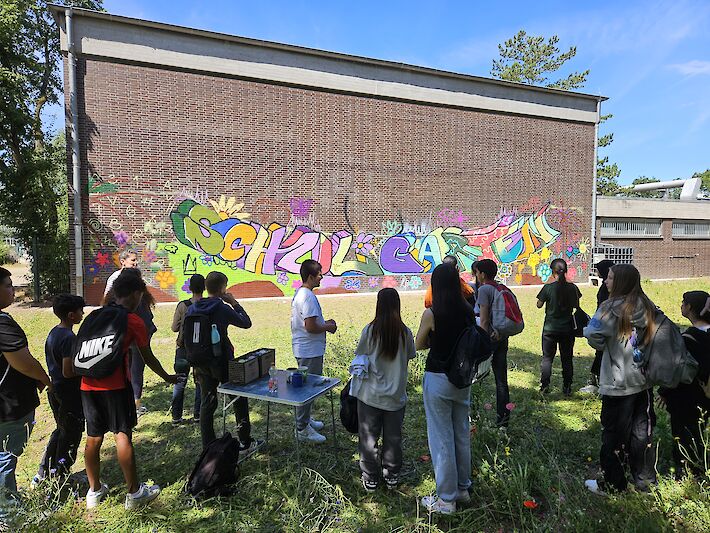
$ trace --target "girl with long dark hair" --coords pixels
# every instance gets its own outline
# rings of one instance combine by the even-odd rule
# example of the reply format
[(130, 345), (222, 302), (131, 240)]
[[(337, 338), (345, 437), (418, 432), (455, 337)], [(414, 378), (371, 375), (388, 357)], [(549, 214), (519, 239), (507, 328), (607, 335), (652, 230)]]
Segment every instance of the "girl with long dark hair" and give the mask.
[(706, 449), (708, 443), (704, 441), (702, 435), (707, 425), (710, 414), (710, 389), (705, 391), (710, 380), (710, 311), (703, 311), (709, 296), (706, 291), (691, 291), (683, 294), (681, 309), (681, 314), (691, 322), (691, 326), (683, 334), (686, 347), (695, 360), (699, 363), (698, 373), (694, 381), (688, 384), (680, 384), (674, 389), (658, 388), (660, 403), (664, 404), (670, 416), (671, 429), (674, 440), (673, 454), (677, 469), (676, 474), (680, 478), (684, 473), (684, 466), (696, 474), (703, 474), (710, 448)]
[(648, 490), (648, 486), (656, 481), (654, 465), (655, 461), (655, 451), (651, 441), (655, 419), (653, 404), (652, 386), (634, 360), (634, 351), (648, 345), (654, 333), (657, 308), (641, 288), (639, 271), (632, 265), (620, 264), (612, 267), (606, 281), (611, 296), (600, 307), (583, 332), (591, 347), (603, 351), (600, 373), (599, 393), (602, 397), (601, 421), (602, 429), (602, 442), (600, 454), (600, 462), (604, 477), (603, 481), (587, 480), (584, 485), (593, 492), (603, 492), (607, 490), (624, 491), (627, 487), (625, 464), (630, 466), (633, 484), (640, 490)]
[(564, 260), (559, 258), (552, 261), (550, 265), (555, 281), (544, 286), (537, 296), (537, 308), (545, 307), (545, 319), (542, 335), (542, 344), (541, 381), (540, 392), (545, 393), (549, 392), (552, 364), (555, 355), (559, 347), (563, 378), (563, 392), (565, 396), (570, 396), (573, 377), (573, 351), (575, 339), (574, 330), (573, 311), (579, 307), (579, 301), (581, 293), (576, 285), (566, 279), (567, 265)]
[[(378, 291), (375, 319), (363, 329), (356, 351), (356, 355), (366, 355), (369, 361), (366, 379), (353, 378), (352, 395), (358, 399), (359, 445), (362, 484), (367, 492), (375, 491), (381, 474), (388, 489), (396, 488), (402, 464), (402, 428), (406, 403), (407, 363), (416, 356), (413, 333), (401, 320), (399, 293), (391, 287)], [(381, 434), (382, 444), (379, 450), (377, 444)]]
[(422, 498), (421, 503), (428, 511), (446, 514), (455, 512), (457, 503), (471, 500), (468, 491), (470, 487), (471, 459), (469, 421), (470, 397), (470, 386), (463, 389), (458, 388), (450, 383), (446, 374), (449, 364), (451, 353), (460, 334), (464, 329), (475, 322), (473, 309), (462, 296), (458, 271), (450, 265), (442, 264), (435, 268), (431, 278), (433, 303), (431, 308), (424, 311), (416, 338), (416, 349), (430, 349), (426, 362), (423, 384), (423, 398), (426, 416), (428, 441), (436, 483), (437, 495)]

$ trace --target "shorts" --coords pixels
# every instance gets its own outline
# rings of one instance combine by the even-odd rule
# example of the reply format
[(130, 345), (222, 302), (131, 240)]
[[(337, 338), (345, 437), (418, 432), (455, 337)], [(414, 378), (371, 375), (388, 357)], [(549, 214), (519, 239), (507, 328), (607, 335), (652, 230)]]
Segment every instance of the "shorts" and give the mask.
[(81, 391), (83, 410), (86, 421), (87, 435), (93, 437), (102, 437), (106, 432), (123, 433), (130, 437), (133, 429), (137, 424), (137, 417), (135, 404), (131, 387), (127, 387), (123, 389), (107, 391)]

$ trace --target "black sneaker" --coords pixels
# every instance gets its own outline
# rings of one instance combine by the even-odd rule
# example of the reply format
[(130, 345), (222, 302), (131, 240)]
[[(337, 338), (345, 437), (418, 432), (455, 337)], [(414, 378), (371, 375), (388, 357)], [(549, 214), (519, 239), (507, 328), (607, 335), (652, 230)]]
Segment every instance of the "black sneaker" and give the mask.
[(539, 389), (539, 392), (542, 394), (549, 394), (550, 391), (549, 386), (545, 386), (541, 385)]
[(398, 476), (396, 475), (391, 475), (389, 476), (383, 477), (383, 479), (388, 490), (393, 490), (397, 488), (399, 483)]
[(377, 488), (378, 484), (377, 482), (367, 479), (364, 474), (361, 477), (361, 479), (362, 485), (366, 492), (371, 493), (375, 492)]
[(567, 397), (570, 397), (572, 394), (571, 385), (565, 385), (563, 388), (563, 395)]

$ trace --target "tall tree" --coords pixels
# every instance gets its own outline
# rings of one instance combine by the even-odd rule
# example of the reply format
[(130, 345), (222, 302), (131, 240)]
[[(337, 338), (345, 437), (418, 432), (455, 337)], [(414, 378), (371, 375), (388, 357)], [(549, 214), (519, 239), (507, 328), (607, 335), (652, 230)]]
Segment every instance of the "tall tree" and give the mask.
[[(583, 87), (590, 72), (589, 68), (582, 72), (572, 72), (568, 76), (551, 81), (548, 74), (556, 73), (568, 61), (576, 55), (576, 47), (572, 46), (563, 54), (558, 47), (559, 38), (555, 34), (546, 41), (544, 36), (531, 36), (521, 29), (517, 34), (503, 44), (498, 44), (500, 58), (493, 60), (491, 75), (499, 79), (531, 85), (568, 90)], [(597, 159), (597, 194), (613, 196), (623, 191), (623, 187), (617, 182), (621, 172), (616, 163), (610, 163), (608, 155)], [(613, 142), (613, 132), (598, 137), (598, 148), (605, 148)], [(600, 124), (613, 116), (609, 114), (600, 117)]]
[(703, 172), (696, 172), (690, 177), (695, 178), (700, 178), (702, 182), (701, 191), (706, 195), (710, 195), (710, 169), (707, 169)]
[[(63, 175), (60, 167), (66, 164), (64, 148), (48, 143), (52, 135), (44, 130), (42, 123), (42, 111), (47, 104), (58, 103), (62, 88), (59, 68), (61, 57), (58, 26), (47, 8), (47, 2), (40, 0), (0, 0), (0, 213), (4, 224), (14, 229), (17, 237), (30, 250), (33, 236), (44, 237), (50, 242), (61, 238), (58, 206), (67, 202), (66, 195), (55, 181)], [(93, 9), (100, 9), (101, 0), (66, 1), (66, 4)]]
[(494, 60), (491, 72), (492, 76), (503, 80), (566, 90), (582, 87), (590, 71), (574, 72), (563, 78), (551, 82), (547, 74), (556, 72), (568, 61), (576, 55), (576, 47), (572, 46), (562, 54), (557, 45), (559, 39), (557, 35), (553, 35), (545, 42), (544, 36), (531, 36), (521, 29), (516, 35), (498, 46), (501, 59)]

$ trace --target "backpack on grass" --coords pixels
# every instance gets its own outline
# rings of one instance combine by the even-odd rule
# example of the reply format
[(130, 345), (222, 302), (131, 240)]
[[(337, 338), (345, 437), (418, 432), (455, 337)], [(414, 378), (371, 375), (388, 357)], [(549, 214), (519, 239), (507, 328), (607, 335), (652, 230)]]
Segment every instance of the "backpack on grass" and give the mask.
[(648, 345), (640, 347), (634, 346), (634, 359), (650, 384), (667, 388), (676, 388), (680, 383), (689, 384), (694, 380), (698, 372), (699, 364), (687, 350), (680, 330), (664, 313), (658, 310), (654, 320), (655, 331)]
[[(467, 387), (476, 381), (480, 381), (490, 370), (490, 364), (486, 365), (485, 361), (490, 361), (492, 354), (492, 347), (489, 335), (481, 328), (474, 323), (464, 329), (459, 336), (450, 355), (449, 365), (446, 375), (451, 384), (462, 389)], [(479, 375), (479, 366), (481, 371)]]
[(128, 312), (124, 307), (114, 304), (110, 304), (93, 311), (83, 321), (78, 331), (73, 347), (72, 361), (75, 374), (98, 379), (109, 377), (124, 361), (123, 341), (127, 330)]
[(492, 282), (487, 282), (487, 284), (493, 286), (496, 290), (495, 296), (491, 306), (491, 327), (496, 330), (501, 337), (508, 337), (516, 335), (522, 332), (524, 328), (524, 322), (521, 310), (516, 297), (512, 291), (502, 283)]
[(203, 451), (196, 463), (189, 477), (186, 489), (188, 493), (195, 497), (206, 497), (229, 495), (235, 491), (233, 485), (237, 482), (239, 475), (238, 465), (240, 444), (228, 431), (223, 436), (210, 442)]

